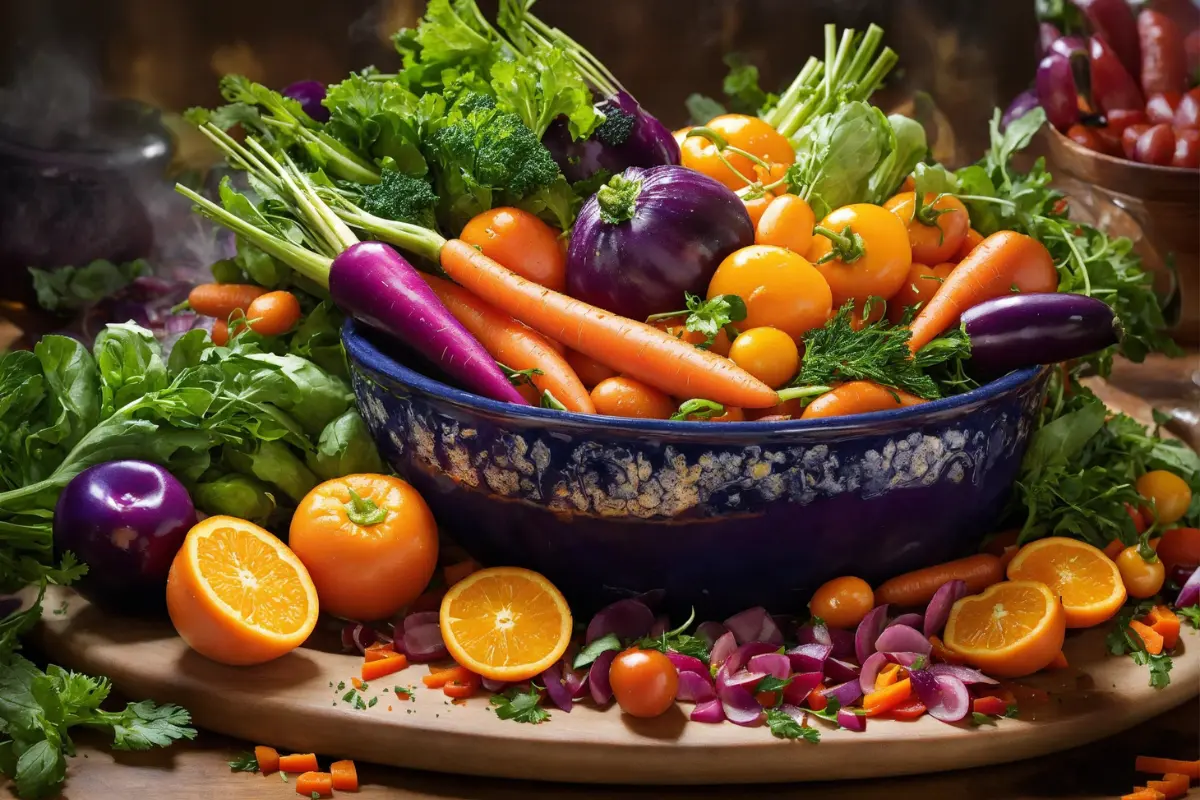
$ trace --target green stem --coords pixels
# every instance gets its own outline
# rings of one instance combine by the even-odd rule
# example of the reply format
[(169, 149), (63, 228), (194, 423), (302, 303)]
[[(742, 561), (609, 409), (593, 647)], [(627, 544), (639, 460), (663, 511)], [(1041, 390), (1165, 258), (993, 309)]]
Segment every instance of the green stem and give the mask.
[(823, 394), (832, 390), (832, 387), (821, 385), (816, 386), (796, 387), (791, 387), (780, 390), (777, 393), (780, 403), (786, 402), (790, 400), (814, 397)]
[(345, 506), (349, 520), (356, 525), (363, 527), (380, 524), (387, 519), (387, 511), (368, 498), (363, 498), (355, 490), (349, 489), (350, 501)]
[(616, 225), (630, 220), (634, 217), (636, 210), (636, 201), (641, 192), (642, 180), (630, 180), (621, 175), (616, 175), (597, 191), (596, 197), (602, 219), (605, 223)]
[(687, 131), (686, 137), (701, 137), (707, 139), (719, 149), (717, 150), (722, 150), (729, 146), (727, 140), (718, 132), (706, 126), (696, 126)]
[(831, 251), (821, 258), (817, 263), (825, 263), (835, 258), (845, 264), (852, 264), (866, 254), (864, 239), (856, 232), (852, 231), (849, 224), (839, 233), (819, 225), (813, 228), (813, 233), (824, 236), (830, 240), (833, 245)]
[(1016, 202), (1003, 198), (986, 196), (963, 194), (955, 194), (954, 196), (964, 201), (991, 203), (1011, 208), (1016, 208)]
[(790, 109), (794, 107), (806, 90), (810, 88), (819, 78), (819, 71), (823, 69), (821, 62), (814, 57), (810, 57), (806, 62), (800, 72), (780, 98), (779, 102), (763, 118), (771, 127), (776, 127)]
[(380, 240), (404, 249), (437, 263), (441, 249), (446, 240), (434, 231), (423, 227), (374, 216), (363, 211), (339, 208), (335, 212), (341, 220), (353, 227), (357, 228)]

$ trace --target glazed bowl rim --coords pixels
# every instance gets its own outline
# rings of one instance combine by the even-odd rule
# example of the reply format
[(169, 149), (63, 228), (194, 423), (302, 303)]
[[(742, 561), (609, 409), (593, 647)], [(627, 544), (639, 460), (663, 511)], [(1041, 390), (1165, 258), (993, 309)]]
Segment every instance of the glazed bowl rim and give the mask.
[(731, 435), (757, 434), (761, 435), (800, 432), (861, 432), (888, 423), (910, 421), (919, 422), (927, 418), (980, 405), (1035, 381), (1047, 367), (1031, 367), (1014, 371), (968, 392), (903, 408), (824, 419), (769, 421), (747, 421), (720, 425), (703, 421), (675, 421), (611, 417), (512, 404), (487, 398), (454, 387), (404, 366), (372, 344), (358, 329), (360, 324), (348, 317), (342, 330), (342, 339), (350, 362), (415, 390), (469, 409), (525, 422), (539, 422), (572, 429), (584, 428), (597, 432), (643, 435), (649, 434), (666, 435), (688, 439), (723, 439)]

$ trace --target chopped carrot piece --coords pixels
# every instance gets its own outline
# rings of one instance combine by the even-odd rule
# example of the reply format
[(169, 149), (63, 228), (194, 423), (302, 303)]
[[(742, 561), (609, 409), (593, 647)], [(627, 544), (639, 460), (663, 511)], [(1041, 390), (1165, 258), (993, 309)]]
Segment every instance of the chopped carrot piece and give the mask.
[(1122, 800), (1165, 800), (1165, 795), (1158, 791), (1145, 787), (1135, 787), (1135, 792), (1122, 796)]
[(352, 686), (357, 690), (361, 690), (363, 686), (363, 680), (358, 677), (352, 677), (351, 682)]
[(1178, 616), (1168, 607), (1161, 605), (1156, 605), (1141, 621), (1162, 636), (1164, 650), (1172, 650), (1178, 642), (1180, 630), (1180, 621)]
[(983, 714), (989, 716), (1002, 716), (1007, 712), (1008, 706), (1002, 698), (994, 696), (986, 696), (973, 699), (971, 708), (972, 712)]
[(1164, 638), (1156, 631), (1148, 626), (1137, 620), (1133, 620), (1129, 622), (1129, 627), (1141, 637), (1146, 647), (1146, 651), (1152, 655), (1156, 655), (1163, 652), (1164, 644)]
[(864, 697), (863, 704), (866, 716), (877, 716), (899, 706), (911, 696), (911, 681), (906, 678), (869, 694)]
[(446, 566), (443, 571), (444, 578), (447, 586), (452, 586), (480, 569), (480, 565), (474, 561), (469, 559), (464, 561)]
[(362, 680), (366, 681), (375, 680), (402, 670), (408, 666), (407, 657), (403, 654), (395, 654), (389, 657), (373, 661), (364, 661), (361, 672)]
[(1174, 800), (1187, 794), (1190, 786), (1190, 782), (1185, 776), (1174, 773), (1169, 774), (1174, 775), (1177, 779), (1168, 780), (1166, 775), (1163, 780), (1153, 780), (1147, 781), (1147, 788), (1161, 792), (1168, 800)]
[(473, 673), (467, 672), (467, 679), (461, 680), (456, 678), (443, 685), (443, 691), (446, 696), (456, 699), (465, 699), (474, 695), (479, 689), (481, 685), (481, 677)]
[(952, 664), (961, 664), (965, 663), (963, 658), (956, 653), (947, 648), (940, 638), (936, 636), (928, 637), (932, 647), (932, 655), (936, 661)]
[(422, 677), (422, 681), (427, 688), (441, 688), (452, 682), (465, 682), (469, 680), (472, 673), (461, 666), (456, 666), (449, 669), (433, 672), (428, 675)]
[(319, 797), (333, 797), (333, 779), (330, 773), (325, 773), (313, 771), (308, 771), (300, 775), (295, 782), (297, 794), (309, 797), (315, 794)]
[(355, 764), (352, 760), (343, 760), (332, 763), (330, 770), (332, 778), (332, 785), (335, 790), (342, 791), (358, 791), (359, 787)]
[(1069, 668), (1069, 663), (1064, 653), (1061, 650), (1058, 654), (1045, 669), (1048, 670), (1059, 670)]
[(1185, 776), (1192, 780), (1200, 780), (1200, 760), (1194, 761), (1187, 761), (1145, 756), (1137, 756), (1135, 763), (1135, 770), (1140, 773), (1149, 774), (1156, 774), (1177, 773)]
[(874, 686), (876, 690), (880, 690), (897, 682), (900, 670), (900, 665), (896, 664), (890, 664), (877, 674)]
[(280, 757), (278, 766), (280, 771), (287, 773), (296, 773), (315, 772), (318, 768), (317, 759), (315, 753), (306, 753), (304, 754), (293, 754)]
[(1190, 780), (1187, 775), (1171, 772), (1164, 775), (1163, 781), (1174, 785), (1180, 796), (1184, 796), (1188, 793), (1190, 786)]
[(254, 753), (260, 772), (265, 775), (273, 774), (279, 770), (280, 757), (277, 751), (273, 748), (265, 746), (254, 746)]
[(370, 662), (381, 660), (397, 655), (392, 642), (381, 642), (366, 648), (364, 655), (365, 661)]

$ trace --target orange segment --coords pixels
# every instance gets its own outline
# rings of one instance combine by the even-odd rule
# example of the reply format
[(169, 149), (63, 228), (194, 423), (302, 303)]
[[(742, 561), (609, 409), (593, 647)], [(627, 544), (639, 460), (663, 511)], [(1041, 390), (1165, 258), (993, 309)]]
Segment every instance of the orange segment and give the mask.
[(487, 569), (471, 574), (452, 587), (443, 598), (440, 611), (440, 622), (443, 639), (450, 654), (459, 665), (486, 678), (502, 681), (520, 681), (535, 677), (562, 657), (569, 643), (572, 630), (572, 618), (565, 597), (541, 574), (521, 568), (501, 567)]
[(1023, 546), (1009, 564), (1006, 574), (1010, 580), (1036, 581), (1046, 584), (1061, 599), (1068, 629), (1095, 626), (1109, 619), (1117, 613), (1126, 600), (1126, 591), (1117, 565), (1099, 549), (1082, 541), (1063, 537), (1048, 537)]
[(1065, 635), (1066, 618), (1059, 600), (1046, 584), (1033, 581), (1010, 581), (993, 585), (980, 594), (959, 599), (953, 606), (944, 632), (945, 645), (960, 655), (969, 663), (996, 677), (1020, 677), (1043, 669), (1053, 661), (1061, 650)]
[(250, 522), (226, 516), (209, 517), (191, 529), (174, 560), (168, 578), (166, 594), (169, 615), (179, 634), (194, 650), (219, 663), (242, 665), (262, 663), (283, 655), (302, 644), (316, 625), (319, 600), (307, 570), (291, 550), (272, 534)]

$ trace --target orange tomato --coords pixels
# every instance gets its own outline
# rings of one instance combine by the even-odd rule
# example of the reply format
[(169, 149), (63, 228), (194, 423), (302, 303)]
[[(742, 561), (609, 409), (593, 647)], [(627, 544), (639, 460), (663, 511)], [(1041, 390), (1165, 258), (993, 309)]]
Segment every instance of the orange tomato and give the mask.
[(896, 215), (881, 207), (869, 204), (853, 204), (833, 211), (818, 224), (815, 233), (820, 234), (823, 229), (841, 239), (838, 248), (827, 235), (815, 235), (806, 257), (825, 278), (832, 292), (834, 305), (839, 307), (849, 300), (864, 301), (873, 295), (888, 301), (900, 290), (908, 274), (912, 261), (912, 254), (904, 224)]
[(591, 397), (596, 407), (596, 413), (608, 416), (650, 419), (668, 419), (675, 413), (677, 406), (669, 396), (657, 389), (631, 378), (620, 376), (603, 380), (592, 389)]
[[(678, 316), (656, 320), (650, 324), (684, 341), (697, 346), (706, 342), (707, 338), (704, 334), (686, 329), (686, 316)], [(721, 329), (708, 349), (721, 356), (729, 355), (730, 341), (726, 332)], [(744, 323), (736, 323), (740, 325)]]
[(1146, 561), (1139, 551), (1139, 546), (1126, 547), (1116, 558), (1116, 565), (1129, 596), (1138, 599), (1144, 599), (1154, 596), (1161, 590), (1165, 580), (1165, 567), (1161, 560)]
[(751, 199), (743, 198), (743, 202), (753, 224), (756, 228), (767, 209), (774, 200), (776, 196), (771, 193), (766, 193)]
[(298, 322), (302, 314), (299, 302), (295, 295), (287, 291), (272, 291), (258, 297), (251, 302), (246, 311), (246, 317), (252, 330), (264, 336), (276, 336), (287, 332)]
[(830, 580), (821, 586), (814, 594), (809, 605), (811, 613), (825, 621), (828, 626), (838, 629), (854, 629), (875, 605), (872, 589), (863, 579), (851, 576), (845, 576)]
[(797, 195), (783, 194), (773, 200), (766, 209), (756, 224), (755, 243), (762, 245), (772, 245), (782, 247), (804, 256), (811, 246), (815, 221), (814, 213), (808, 203)]
[(797, 344), (787, 333), (771, 327), (760, 327), (747, 330), (738, 335), (730, 347), (729, 358), (737, 365), (776, 390), (787, 383), (797, 374), (800, 359)]
[(694, 126), (689, 125), (675, 130), (672, 134), (679, 146), (682, 147), (689, 131), (693, 129)]
[(616, 376), (616, 372), (585, 355), (574, 350), (567, 349), (564, 355), (565, 359), (585, 386), (590, 389), (605, 379)]
[(319, 611), (318, 595), (307, 570), (299, 558), (274, 535), (248, 521), (220, 515), (205, 519), (190, 530), (172, 564), (166, 585), (166, 599), (169, 616), (179, 635), (193, 650), (219, 663), (239, 666), (263, 663), (279, 657), (300, 646), (315, 628)]
[(1016, 678), (1037, 672), (1053, 662), (1061, 651), (1066, 629), (1066, 618), (1059, 600), (1045, 584), (1033, 581), (1009, 581), (995, 584), (980, 594), (962, 598), (953, 605), (944, 632), (944, 645), (973, 666), (994, 677)]
[(470, 220), (459, 236), (461, 240), (479, 248), (485, 255), (512, 271), (531, 281), (557, 292), (564, 291), (566, 283), (566, 261), (565, 254), (555, 229), (531, 213), (517, 208), (499, 207), (481, 213)]
[(825, 325), (832, 308), (832, 293), (824, 278), (804, 257), (781, 247), (766, 245), (751, 245), (729, 255), (719, 266), (709, 284), (707, 298), (727, 294), (740, 296), (747, 308), (747, 318), (737, 325), (742, 328), (773, 327), (783, 331), (798, 341), (806, 331)]
[(1049, 537), (1028, 544), (1021, 548), (1007, 566), (1007, 577), (1011, 580), (1030, 580), (1044, 583), (1061, 598), (1068, 628), (1081, 628), (1094, 626), (1106, 621), (1116, 614), (1124, 603), (1127, 595), (1117, 565), (1098, 548), (1081, 541), (1064, 537)]
[(916, 195), (912, 192), (902, 192), (889, 199), (883, 206), (898, 216), (906, 226), (914, 261), (930, 265), (946, 262), (957, 253), (965, 238), (969, 227), (969, 216), (964, 204), (956, 197), (949, 195), (937, 196), (931, 193), (926, 193), (923, 207), (917, 216)]
[(1190, 505), (1192, 498), (1192, 492), (1186, 481), (1175, 474), (1165, 470), (1154, 470), (1146, 473), (1137, 479), (1136, 488), (1140, 495), (1153, 503), (1152, 514), (1147, 518), (1155, 520), (1162, 525), (1172, 524), (1183, 517)]
[(609, 679), (614, 697), (623, 712), (639, 718), (650, 718), (659, 716), (667, 711), (675, 702), (675, 697), (678, 690), (678, 671), (672, 662), (663, 653), (656, 650), (630, 649), (619, 654), (613, 661), (609, 670)]
[[(789, 165), (794, 162), (795, 152), (787, 138), (759, 118), (740, 114), (727, 114), (716, 117), (705, 126), (724, 138), (727, 143), (762, 159), (770, 164)], [(706, 137), (692, 135), (685, 138), (681, 145), (681, 162), (683, 166), (714, 178), (734, 191), (756, 179), (755, 163), (744, 156), (726, 151), (723, 156), (736, 171), (732, 171), (720, 158), (720, 149)]]
[(904, 284), (888, 304), (888, 318), (894, 323), (900, 323), (904, 316), (907, 308), (918, 305), (922, 306), (930, 300), (956, 265), (951, 263), (944, 263), (934, 267), (914, 262), (911, 266)]
[[(770, 169), (765, 169), (760, 165), (756, 164), (754, 168), (755, 174), (759, 182), (765, 185), (769, 185), (777, 183), (784, 178), (791, 164), (771, 164)], [(786, 192), (788, 186), (782, 185), (771, 191), (775, 195), (780, 195)]]
[(436, 569), (438, 554), (438, 531), (433, 515), (417, 491), (401, 479), (384, 475), (360, 474), (331, 480), (318, 485), (302, 500), (292, 518), (288, 542), (311, 574), (324, 611), (349, 619), (372, 620), (388, 619), (423, 593)]

